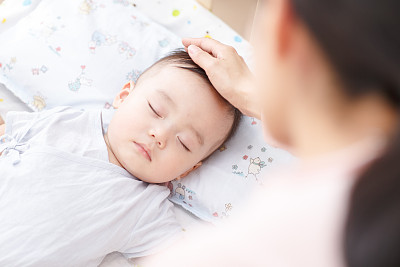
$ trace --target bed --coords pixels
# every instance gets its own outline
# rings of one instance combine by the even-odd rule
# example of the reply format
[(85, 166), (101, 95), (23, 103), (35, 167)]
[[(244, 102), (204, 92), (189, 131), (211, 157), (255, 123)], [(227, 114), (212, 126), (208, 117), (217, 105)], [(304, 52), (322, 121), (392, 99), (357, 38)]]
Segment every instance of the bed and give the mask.
[[(136, 79), (140, 73), (158, 59), (173, 49), (181, 47), (180, 38), (185, 37), (204, 37), (213, 38), (233, 46), (251, 67), (252, 55), (252, 48), (246, 40), (200, 4), (193, 0), (172, 0), (168, 1), (146, 0), (63, 0), (56, 1), (44, 0), (5, 0), (0, 6), (0, 115), (4, 117), (7, 111), (14, 110), (39, 111), (62, 105), (68, 105), (84, 109), (99, 108), (108, 109), (115, 93), (121, 88), (122, 82)], [(268, 173), (278, 166), (292, 163), (294, 158), (287, 152), (264, 143), (260, 122), (253, 118), (244, 117), (238, 131), (234, 138), (224, 145), (200, 168), (182, 180), (173, 180), (169, 186), (171, 191), (170, 199), (175, 205), (175, 212), (184, 232), (191, 231), (194, 227), (217, 225), (239, 211), (253, 190), (267, 182)], [(105, 258), (100, 266), (134, 266), (140, 264), (140, 259), (128, 260), (118, 253), (112, 253)]]

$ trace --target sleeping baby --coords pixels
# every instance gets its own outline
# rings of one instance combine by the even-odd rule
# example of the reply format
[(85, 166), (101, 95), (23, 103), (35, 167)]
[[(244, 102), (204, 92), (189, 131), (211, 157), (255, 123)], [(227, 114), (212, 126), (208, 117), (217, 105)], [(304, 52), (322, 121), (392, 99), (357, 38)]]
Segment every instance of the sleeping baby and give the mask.
[(160, 184), (186, 175), (195, 168), (233, 134), (241, 114), (215, 91), (203, 70), (196, 65), (184, 51), (176, 51), (157, 62), (143, 73), (135, 83), (128, 82), (114, 99), (113, 110), (86, 111), (65, 107), (60, 107), (41, 112), (9, 112), (0, 128), (0, 241), (0, 266), (97, 266), (108, 252), (118, 251), (130, 258), (148, 255), (171, 243), (180, 233), (181, 229), (175, 218), (171, 204), (167, 199), (170, 190)]

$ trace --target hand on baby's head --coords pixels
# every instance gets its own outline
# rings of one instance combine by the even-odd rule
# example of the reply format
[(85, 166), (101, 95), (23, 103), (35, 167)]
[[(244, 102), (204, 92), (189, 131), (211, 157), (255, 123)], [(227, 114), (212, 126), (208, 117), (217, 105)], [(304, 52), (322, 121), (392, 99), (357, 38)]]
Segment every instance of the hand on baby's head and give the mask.
[(220, 96), (212, 86), (203, 70), (196, 65), (184, 51), (177, 51), (155, 63), (140, 76), (135, 85), (131, 82), (125, 85), (114, 100), (115, 113), (111, 121), (105, 138), (109, 151), (109, 161), (124, 168), (139, 179), (151, 183), (160, 183), (172, 180), (183, 175), (198, 167), (200, 162), (206, 158), (227, 140), (233, 133), (237, 126), (241, 114)]

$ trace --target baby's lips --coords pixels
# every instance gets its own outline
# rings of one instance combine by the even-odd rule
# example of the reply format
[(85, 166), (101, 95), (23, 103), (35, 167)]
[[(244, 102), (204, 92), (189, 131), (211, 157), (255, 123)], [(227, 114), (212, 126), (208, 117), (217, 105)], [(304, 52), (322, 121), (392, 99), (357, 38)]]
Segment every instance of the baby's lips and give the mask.
[(140, 153), (151, 162), (152, 158), (151, 155), (151, 151), (148, 147), (147, 145), (140, 143), (134, 142), (139, 148)]
[(146, 152), (148, 155), (150, 159), (151, 162), (152, 159), (152, 155), (151, 151), (148, 147), (147, 145), (143, 144), (143, 147)]

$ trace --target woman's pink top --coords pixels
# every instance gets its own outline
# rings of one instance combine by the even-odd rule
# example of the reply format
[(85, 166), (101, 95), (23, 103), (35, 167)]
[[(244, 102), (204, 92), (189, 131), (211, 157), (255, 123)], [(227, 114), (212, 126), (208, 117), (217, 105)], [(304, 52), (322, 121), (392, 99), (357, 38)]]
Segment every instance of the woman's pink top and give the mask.
[(256, 194), (240, 215), (227, 223), (225, 227), (214, 229), (201, 230), (193, 235), (189, 236), (164, 254), (154, 258), (147, 266), (219, 266), (259, 266), (278, 267), (283, 266), (310, 267), (314, 266), (321, 267), (345, 266), (343, 256), (343, 235), (348, 203), (352, 187), (362, 171), (375, 159), (381, 154), (385, 143), (378, 139), (368, 139), (332, 154), (312, 160), (302, 161), (296, 166), (264, 179), (265, 185)]

